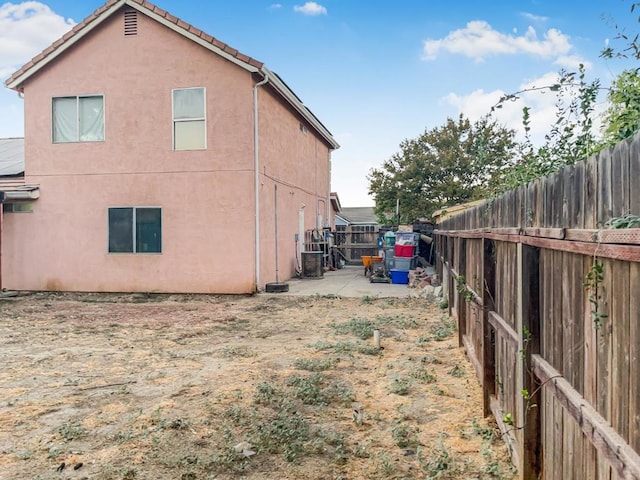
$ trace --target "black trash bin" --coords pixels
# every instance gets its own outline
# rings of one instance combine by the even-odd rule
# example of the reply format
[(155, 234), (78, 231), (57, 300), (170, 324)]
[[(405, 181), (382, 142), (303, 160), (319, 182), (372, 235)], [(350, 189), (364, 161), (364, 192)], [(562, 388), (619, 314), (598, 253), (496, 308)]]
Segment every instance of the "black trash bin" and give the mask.
[(323, 266), (323, 252), (319, 251), (303, 251), (302, 254), (302, 278), (323, 278), (324, 269)]

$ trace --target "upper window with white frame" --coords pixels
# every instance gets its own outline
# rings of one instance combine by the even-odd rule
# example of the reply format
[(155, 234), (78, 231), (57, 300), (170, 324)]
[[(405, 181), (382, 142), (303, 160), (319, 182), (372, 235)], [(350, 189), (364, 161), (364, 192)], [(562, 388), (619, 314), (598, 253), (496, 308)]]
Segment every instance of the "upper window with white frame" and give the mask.
[(201, 150), (206, 149), (206, 127), (205, 88), (200, 87), (196, 88), (175, 89), (172, 91), (173, 129), (173, 150)]
[(54, 97), (52, 101), (53, 123), (53, 143), (84, 142), (93, 142), (104, 141), (104, 95), (88, 95), (82, 96)]

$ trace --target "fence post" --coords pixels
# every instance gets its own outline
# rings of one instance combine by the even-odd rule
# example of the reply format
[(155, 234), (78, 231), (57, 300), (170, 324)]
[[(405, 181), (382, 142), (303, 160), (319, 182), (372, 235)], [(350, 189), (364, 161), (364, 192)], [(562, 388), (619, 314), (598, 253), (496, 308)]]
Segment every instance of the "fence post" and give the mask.
[(542, 470), (541, 416), (541, 391), (538, 387), (532, 371), (531, 356), (540, 352), (540, 332), (539, 249), (518, 243), (517, 249), (518, 257), (518, 274), (517, 297), (518, 313), (517, 318), (518, 348), (521, 353), (517, 363), (518, 391), (524, 393), (518, 396), (518, 404), (517, 425), (521, 427), (520, 441), (518, 443), (520, 464), (518, 468), (520, 479), (536, 479)]
[(447, 238), (445, 255), (448, 273), (448, 289), (449, 295), (448, 299), (449, 311), (449, 316), (453, 315), (453, 310), (455, 299), (455, 287), (453, 275), (452, 270), (454, 269), (453, 260), (453, 252), (455, 241), (454, 237), (449, 236)]
[[(463, 336), (466, 332), (467, 314), (467, 300), (465, 296), (458, 293), (457, 288), (455, 294), (458, 294), (457, 308), (458, 326), (458, 337), (459, 347), (463, 347)], [(458, 263), (459, 261), (458, 272), (459, 276), (467, 280), (466, 275), (467, 275), (466, 266), (466, 250), (467, 244), (466, 239), (460, 237), (459, 242)], [(457, 280), (455, 284), (457, 287)]]
[(482, 315), (483, 335), (481, 364), (483, 373), (482, 378), (483, 402), (483, 413), (485, 417), (492, 415), (491, 406), (491, 395), (495, 395), (495, 334), (492, 327), (489, 322), (489, 312), (494, 310), (495, 280), (495, 246), (493, 241), (483, 237), (483, 253), (482, 298), (483, 302)]

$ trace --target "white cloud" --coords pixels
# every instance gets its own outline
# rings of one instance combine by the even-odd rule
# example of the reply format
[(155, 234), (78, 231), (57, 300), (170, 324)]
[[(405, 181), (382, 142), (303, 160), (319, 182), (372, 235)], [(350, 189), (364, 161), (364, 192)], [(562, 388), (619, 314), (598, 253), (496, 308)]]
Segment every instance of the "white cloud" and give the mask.
[(520, 15), (527, 19), (529, 21), (535, 23), (546, 23), (549, 19), (549, 17), (536, 15), (528, 12), (522, 12)]
[(282, 8), (282, 4), (277, 3), (269, 6), (269, 9), (272, 10), (277, 10)]
[(35, 1), (28, 1), (17, 4), (7, 3), (0, 6), (0, 79), (9, 75), (60, 37), (76, 23), (72, 20), (65, 18), (55, 13), (45, 4)]
[(534, 28), (530, 26), (524, 34), (520, 36), (502, 33), (495, 30), (486, 21), (470, 21), (465, 28), (450, 32), (446, 37), (436, 40), (425, 40), (423, 46), (423, 59), (428, 60), (435, 60), (441, 51), (463, 55), (478, 61), (483, 61), (485, 57), (495, 55), (510, 55), (522, 53), (548, 59), (568, 54), (572, 48), (568, 37), (555, 29), (550, 29), (543, 35), (543, 39), (539, 39)]
[[(558, 80), (558, 73), (550, 72), (535, 79), (523, 82), (518, 87), (518, 91), (522, 91), (516, 100), (503, 102), (502, 108), (494, 110), (493, 117), (500, 123), (508, 128), (516, 130), (518, 139), (524, 141), (524, 129), (522, 125), (523, 106), (530, 107), (530, 137), (534, 145), (542, 145), (545, 140), (545, 135), (549, 134), (553, 125), (557, 121), (556, 93), (540, 88), (557, 84)], [(450, 105), (466, 116), (472, 121), (476, 121), (488, 113), (506, 93), (515, 93), (498, 90), (487, 92), (480, 89), (465, 95), (450, 93), (441, 99), (441, 103)], [(598, 136), (602, 129), (602, 118), (607, 106), (607, 102), (596, 102), (592, 115), (593, 123), (593, 132)], [(570, 101), (572, 95), (578, 95), (575, 89), (562, 94), (566, 104)]]
[[(527, 91), (518, 95), (518, 100), (502, 102), (502, 108), (495, 110), (493, 116), (502, 124), (517, 131), (520, 139), (523, 139), (522, 116), (522, 110), (524, 106), (530, 107), (530, 123), (531, 129), (530, 134), (534, 144), (542, 144), (545, 136), (549, 131), (556, 118), (555, 94), (546, 90), (544, 91)], [(490, 112), (492, 106), (496, 105), (501, 97), (508, 93), (501, 90), (496, 90), (489, 92), (479, 89), (465, 95), (450, 93), (442, 99), (443, 103), (453, 106), (471, 120), (475, 121)], [(517, 90), (526, 90), (538, 87), (556, 85), (558, 78), (558, 73), (550, 72), (538, 78), (520, 84)]]
[(313, 1), (309, 1), (302, 6), (297, 5), (293, 7), (294, 11), (301, 14), (313, 16), (322, 15), (327, 15), (327, 9), (323, 6)]
[(577, 55), (562, 55), (557, 58), (553, 63), (560, 66), (560, 67), (572, 70), (577, 70), (580, 64), (584, 65), (585, 69), (588, 70), (592, 67), (592, 62), (589, 61), (582, 58)]

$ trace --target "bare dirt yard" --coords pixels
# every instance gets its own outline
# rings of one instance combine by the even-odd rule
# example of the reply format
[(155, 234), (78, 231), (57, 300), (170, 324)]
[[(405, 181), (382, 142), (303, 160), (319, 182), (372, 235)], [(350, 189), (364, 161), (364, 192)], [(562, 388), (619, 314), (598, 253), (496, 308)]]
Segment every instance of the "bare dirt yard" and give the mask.
[[(260, 296), (246, 297), (170, 295), (36, 294), (0, 300), (0, 479), (114, 479), (364, 479), (512, 479), (504, 445), (494, 426), (482, 418), (480, 388), (454, 334), (454, 326), (438, 306), (419, 299)], [(382, 349), (374, 348), (373, 329), (380, 330)]]

